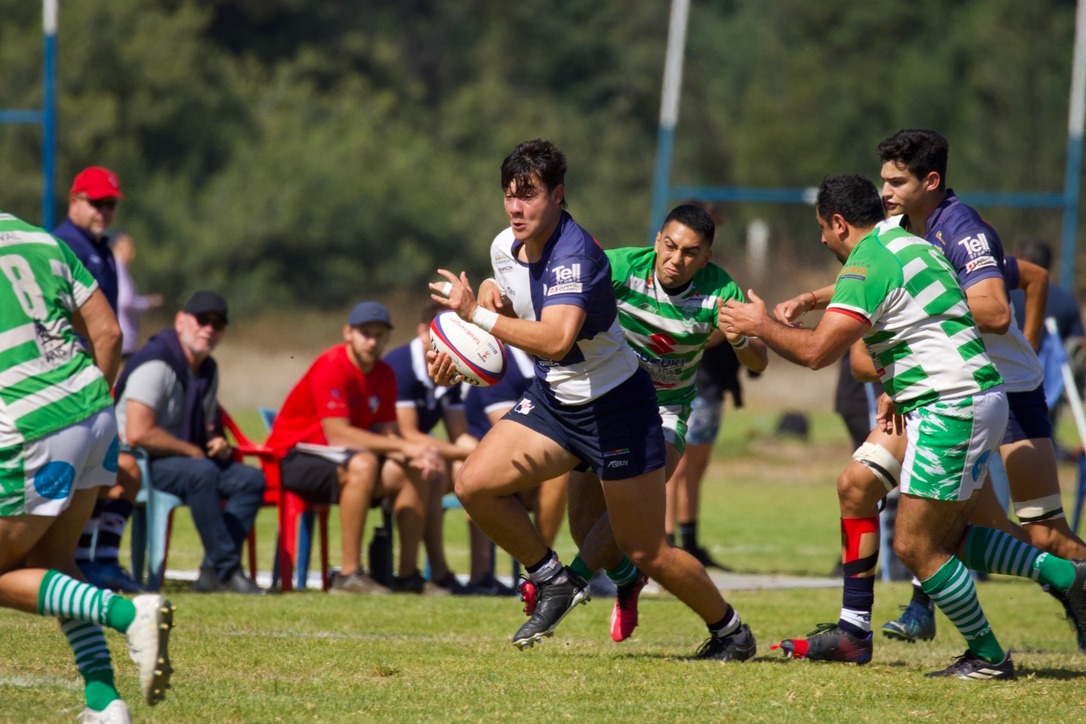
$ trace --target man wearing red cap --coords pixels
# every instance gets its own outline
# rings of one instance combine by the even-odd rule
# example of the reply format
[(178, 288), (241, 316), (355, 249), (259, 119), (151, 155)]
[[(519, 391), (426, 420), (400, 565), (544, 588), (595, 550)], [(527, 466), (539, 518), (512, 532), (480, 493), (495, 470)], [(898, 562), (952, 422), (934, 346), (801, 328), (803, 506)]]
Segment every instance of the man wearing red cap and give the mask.
[(64, 223), (54, 229), (53, 234), (67, 243), (79, 259), (97, 280), (112, 309), (116, 312), (118, 293), (116, 265), (105, 232), (112, 223), (117, 203), (123, 197), (117, 176), (105, 167), (91, 166), (76, 175), (70, 192), (68, 216)]

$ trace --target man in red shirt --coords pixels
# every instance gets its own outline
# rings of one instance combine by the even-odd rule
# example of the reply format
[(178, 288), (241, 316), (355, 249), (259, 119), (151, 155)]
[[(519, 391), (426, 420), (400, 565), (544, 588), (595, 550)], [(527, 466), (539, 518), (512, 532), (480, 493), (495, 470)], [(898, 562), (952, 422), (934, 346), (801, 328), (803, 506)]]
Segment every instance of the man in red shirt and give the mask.
[(391, 367), (379, 360), (390, 338), (391, 320), (386, 306), (369, 300), (355, 305), (343, 330), (344, 344), (332, 347), (321, 354), (289, 394), (275, 420), (268, 443), (282, 458), (283, 488), (296, 492), (311, 502), (339, 504), (342, 545), (341, 570), (332, 583), (332, 593), (389, 593), (389, 589), (367, 576), (360, 563), (361, 543), (367, 512), (373, 501), (391, 495), (399, 533), (401, 552), (395, 589), (421, 592), (423, 581), (417, 567), (418, 549), (422, 534), (428, 481), (445, 465), (436, 447), (407, 441), (400, 434), (396, 420), (396, 379)]

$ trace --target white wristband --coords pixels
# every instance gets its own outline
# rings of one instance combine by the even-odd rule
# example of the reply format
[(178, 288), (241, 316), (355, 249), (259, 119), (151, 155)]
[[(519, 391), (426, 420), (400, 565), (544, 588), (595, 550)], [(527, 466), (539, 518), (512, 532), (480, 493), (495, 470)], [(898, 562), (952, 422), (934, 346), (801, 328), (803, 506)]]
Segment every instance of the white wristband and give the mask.
[(741, 350), (749, 346), (749, 337), (744, 335), (741, 341), (737, 343), (730, 340), (728, 340), (734, 350)]
[(489, 333), (492, 331), (498, 318), (498, 313), (486, 309), (481, 306), (477, 306), (472, 317), (472, 323)]

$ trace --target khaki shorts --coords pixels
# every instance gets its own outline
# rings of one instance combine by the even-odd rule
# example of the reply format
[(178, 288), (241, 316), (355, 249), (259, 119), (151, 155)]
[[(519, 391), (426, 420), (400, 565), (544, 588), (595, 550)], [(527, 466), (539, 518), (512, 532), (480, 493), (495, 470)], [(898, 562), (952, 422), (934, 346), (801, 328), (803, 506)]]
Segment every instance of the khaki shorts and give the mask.
[(934, 403), (917, 408), (906, 415), (907, 447), (902, 465), (901, 491), (915, 496), (942, 501), (966, 501), (985, 481), (990, 457), (997, 454), (1007, 425), (1008, 415), (1007, 397), (1002, 387), (996, 387), (970, 397)]
[(114, 485), (116, 479), (119, 444), (114, 410), (111, 405), (87, 419), (39, 439), (0, 451), (0, 517), (24, 515), (57, 516), (67, 508), (76, 490)]

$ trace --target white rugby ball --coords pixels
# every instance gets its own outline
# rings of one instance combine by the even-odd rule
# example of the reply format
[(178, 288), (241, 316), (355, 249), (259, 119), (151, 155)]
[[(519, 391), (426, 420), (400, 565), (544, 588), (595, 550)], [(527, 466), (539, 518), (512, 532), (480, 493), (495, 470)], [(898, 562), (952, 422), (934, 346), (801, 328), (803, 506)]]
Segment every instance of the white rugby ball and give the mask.
[(490, 386), (500, 381), (505, 374), (508, 363), (506, 350), (502, 342), (488, 332), (473, 324), (462, 320), (453, 310), (446, 310), (439, 313), (430, 324), (431, 345), (434, 350), (448, 355), (465, 382), (478, 386)]

